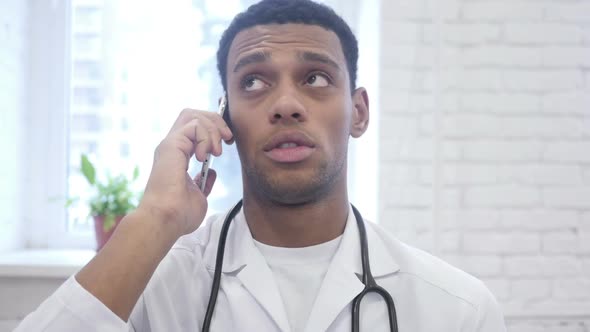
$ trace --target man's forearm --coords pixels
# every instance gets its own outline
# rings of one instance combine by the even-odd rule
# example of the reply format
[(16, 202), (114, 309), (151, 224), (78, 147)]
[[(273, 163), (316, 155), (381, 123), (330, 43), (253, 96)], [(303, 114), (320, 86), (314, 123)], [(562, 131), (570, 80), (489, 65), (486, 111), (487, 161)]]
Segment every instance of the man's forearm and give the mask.
[(123, 320), (127, 321), (136, 303), (158, 265), (178, 238), (173, 230), (167, 229), (166, 225), (149, 214), (137, 211), (130, 214), (123, 219), (111, 238), (103, 248), (76, 276), (78, 283), (98, 299)]

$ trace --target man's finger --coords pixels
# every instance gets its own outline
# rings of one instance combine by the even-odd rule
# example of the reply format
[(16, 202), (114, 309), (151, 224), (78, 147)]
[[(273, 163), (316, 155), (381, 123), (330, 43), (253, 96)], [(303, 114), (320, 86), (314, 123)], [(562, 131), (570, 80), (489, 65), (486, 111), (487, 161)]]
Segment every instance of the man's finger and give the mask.
[(193, 142), (193, 148), (190, 152), (192, 155), (193, 151), (198, 161), (204, 161), (208, 152), (218, 156), (221, 152), (221, 139), (219, 130), (209, 119), (202, 117), (200, 118), (194, 119), (183, 127), (181, 134)]
[(219, 129), (220, 134), (222, 139), (230, 144), (229, 142), (233, 139), (233, 134), (231, 130), (223, 118), (218, 114), (210, 112), (206, 112), (205, 115), (208, 119), (212, 121)]
[(201, 111), (193, 109), (187, 108), (181, 111), (178, 116), (174, 123), (169, 131), (169, 134), (174, 132), (182, 128), (188, 123), (199, 116), (198, 115)]
[(233, 134), (225, 121), (221, 116), (216, 113), (192, 109), (187, 108), (181, 111), (170, 130), (169, 134), (174, 132), (182, 128), (187, 124), (196, 119), (202, 118), (206, 118), (213, 123), (218, 127), (222, 139), (230, 144), (233, 137)]
[[(204, 195), (207, 196), (211, 193), (214, 184), (217, 176), (215, 170), (211, 168), (210, 168), (207, 176), (206, 183), (204, 191)], [(197, 186), (200, 188), (202, 179), (201, 177), (201, 173), (200, 172), (195, 176), (194, 180)]]

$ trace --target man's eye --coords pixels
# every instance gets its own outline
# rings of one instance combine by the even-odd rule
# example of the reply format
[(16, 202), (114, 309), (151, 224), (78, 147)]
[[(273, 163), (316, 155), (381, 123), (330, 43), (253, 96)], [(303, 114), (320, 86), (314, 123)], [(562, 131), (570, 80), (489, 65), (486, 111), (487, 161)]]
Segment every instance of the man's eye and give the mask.
[(324, 75), (316, 73), (311, 75), (307, 78), (306, 83), (307, 84), (314, 87), (327, 87), (330, 83), (329, 79)]
[(247, 77), (243, 80), (241, 84), (242, 88), (246, 91), (255, 91), (261, 89), (265, 87), (265, 83), (261, 80), (256, 77), (250, 76), (252, 77)]

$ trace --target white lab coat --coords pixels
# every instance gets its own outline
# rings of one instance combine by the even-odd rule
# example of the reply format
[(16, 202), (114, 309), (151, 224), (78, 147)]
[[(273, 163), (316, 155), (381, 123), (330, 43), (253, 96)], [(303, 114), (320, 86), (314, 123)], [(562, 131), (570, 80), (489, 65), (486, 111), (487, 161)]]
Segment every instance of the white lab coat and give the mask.
[[(16, 331), (200, 331), (208, 302), (219, 235), (224, 215), (212, 217), (208, 223), (193, 233), (181, 238), (158, 267), (127, 323), (121, 320), (79, 285), (72, 277), (34, 312), (26, 318)], [(428, 254), (404, 244), (373, 223), (366, 223), (371, 267), (377, 282), (391, 294), (395, 302), (399, 332), (414, 332), (455, 331), (500, 332), (505, 331), (503, 316), (495, 299), (482, 282)], [(281, 296), (265, 259), (256, 247), (242, 213), (233, 222), (228, 235), (220, 290), (210, 331), (291, 331)], [(341, 242), (328, 269), (307, 323), (306, 332), (351, 331), (351, 301), (364, 287), (359, 278), (361, 274), (359, 232), (351, 209)], [(377, 295), (371, 295), (361, 303), (361, 332), (390, 331), (384, 302)]]

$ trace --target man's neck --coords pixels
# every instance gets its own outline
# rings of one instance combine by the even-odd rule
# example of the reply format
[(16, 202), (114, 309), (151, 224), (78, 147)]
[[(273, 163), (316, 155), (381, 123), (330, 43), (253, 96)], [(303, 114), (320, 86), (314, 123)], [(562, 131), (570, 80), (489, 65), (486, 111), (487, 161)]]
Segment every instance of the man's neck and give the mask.
[(307, 204), (295, 205), (283, 205), (257, 199), (250, 195), (244, 195), (244, 214), (253, 237), (258, 241), (268, 245), (282, 247), (304, 247), (323, 243), (334, 239), (343, 233), (349, 213), (349, 204), (345, 189), (319, 201)]

